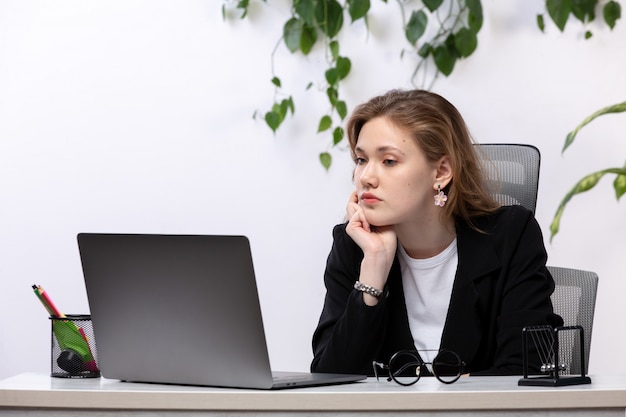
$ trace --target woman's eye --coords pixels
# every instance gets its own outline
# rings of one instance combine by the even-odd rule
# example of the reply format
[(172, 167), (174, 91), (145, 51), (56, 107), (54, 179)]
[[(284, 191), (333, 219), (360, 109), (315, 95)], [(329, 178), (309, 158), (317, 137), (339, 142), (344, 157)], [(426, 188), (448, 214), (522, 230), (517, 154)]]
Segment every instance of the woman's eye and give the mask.
[(397, 164), (397, 160), (387, 159), (383, 161), (383, 164), (387, 166), (395, 166)]
[(363, 158), (358, 157), (354, 159), (356, 165), (361, 165), (365, 163), (365, 159)]

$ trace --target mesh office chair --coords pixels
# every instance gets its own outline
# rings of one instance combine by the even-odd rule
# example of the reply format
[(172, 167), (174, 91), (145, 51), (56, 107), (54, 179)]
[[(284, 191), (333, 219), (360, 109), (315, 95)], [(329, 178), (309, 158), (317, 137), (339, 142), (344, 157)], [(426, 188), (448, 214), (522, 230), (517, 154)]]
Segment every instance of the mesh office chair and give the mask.
[(476, 144), (478, 154), (483, 160), (488, 179), (488, 185), (495, 200), (504, 205), (522, 205), (534, 213), (536, 208), (539, 176), (540, 158), (540, 151), (532, 145), (518, 144)]
[(556, 285), (555, 290), (551, 297), (555, 312), (563, 318), (565, 326), (580, 325), (584, 330), (584, 347), (583, 364), (580, 359), (580, 339), (575, 337), (567, 338), (560, 341), (560, 348), (559, 357), (569, 364), (566, 374), (579, 374), (583, 371), (587, 375), (593, 323), (598, 282), (598, 276), (595, 272), (560, 267), (548, 266), (548, 269), (553, 277)]
[[(483, 159), (488, 178), (492, 197), (502, 205), (519, 204), (535, 212), (537, 198), (540, 160), (540, 152), (535, 146), (521, 144), (476, 144), (478, 153)], [(556, 285), (552, 298), (555, 312), (563, 318), (565, 326), (580, 325), (584, 330), (584, 365), (580, 359), (580, 348), (578, 340), (564, 340), (561, 346), (560, 358), (568, 361), (567, 374), (580, 374), (583, 368), (587, 374), (598, 280), (598, 276), (594, 272), (548, 266)]]

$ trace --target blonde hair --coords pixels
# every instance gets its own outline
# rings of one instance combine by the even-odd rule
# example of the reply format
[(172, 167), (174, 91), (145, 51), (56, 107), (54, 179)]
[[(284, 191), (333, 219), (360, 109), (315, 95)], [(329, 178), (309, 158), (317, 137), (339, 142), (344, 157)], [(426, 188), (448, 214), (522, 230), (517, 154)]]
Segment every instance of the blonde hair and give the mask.
[(442, 210), (443, 217), (465, 220), (469, 225), (473, 226), (472, 218), (491, 213), (500, 206), (491, 196), (487, 189), (481, 161), (477, 154), (467, 127), (460, 113), (451, 103), (441, 96), (425, 90), (392, 90), (384, 94), (373, 98), (355, 108), (347, 123), (348, 140), (353, 156), (361, 129), (370, 120), (377, 117), (386, 117), (399, 127), (410, 133), (429, 161), (435, 162), (447, 155), (450, 160), (454, 179), (443, 189), (449, 198)]

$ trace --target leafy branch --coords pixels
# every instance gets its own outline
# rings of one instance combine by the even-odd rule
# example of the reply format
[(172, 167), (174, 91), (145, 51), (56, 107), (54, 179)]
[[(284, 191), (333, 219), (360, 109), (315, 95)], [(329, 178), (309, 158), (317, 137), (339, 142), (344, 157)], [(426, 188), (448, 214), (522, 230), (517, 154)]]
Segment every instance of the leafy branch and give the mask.
[[(568, 202), (576, 195), (588, 191), (597, 185), (600, 180), (607, 174), (612, 174), (616, 175), (613, 185), (615, 192), (617, 201), (626, 193), (626, 164), (622, 167), (618, 167), (605, 169), (587, 175), (577, 182), (573, 188), (567, 193), (560, 203), (550, 227), (551, 241), (559, 231), (560, 223), (563, 213)], [(562, 153), (570, 146), (581, 129), (589, 123), (600, 116), (611, 113), (618, 113), (626, 111), (626, 102), (620, 103), (605, 107), (595, 112), (586, 118), (572, 131), (567, 135)]]
[[(290, 0), (290, 14), (288, 19), (282, 23), (282, 33), (271, 55), (272, 83), (274, 87), (274, 99), (269, 111), (255, 112), (254, 117), (262, 117), (268, 127), (275, 133), (285, 121), (288, 115), (294, 116), (296, 107), (292, 95), (283, 91), (282, 80), (274, 64), (274, 57), (279, 47), (284, 46), (293, 54), (309, 55), (323, 48), (326, 65), (323, 83), (318, 88), (327, 98), (330, 107), (320, 116), (316, 132), (330, 134), (332, 138), (325, 151), (320, 152), (319, 158), (322, 165), (327, 171), (332, 163), (331, 150), (344, 140), (343, 122), (349, 111), (348, 105), (340, 94), (342, 84), (353, 70), (350, 58), (341, 48), (339, 39), (346, 22), (354, 23), (363, 20), (367, 26), (372, 0)], [(400, 57), (411, 56), (418, 60), (410, 80), (415, 87), (430, 89), (441, 73), (445, 76), (451, 75), (458, 60), (471, 56), (478, 45), (477, 35), (482, 27), (483, 15), (481, 0), (396, 0), (401, 12), (398, 27), (402, 32), (407, 43), (401, 50)], [(596, 10), (603, 1), (602, 14), (605, 23), (612, 29), (621, 17), (621, 7), (618, 1), (612, 0), (545, 0), (545, 8), (550, 18), (562, 32), (571, 16), (586, 25), (595, 20)], [(236, 14), (243, 20), (248, 14), (251, 0), (223, 0), (222, 11), (224, 19)], [(537, 21), (539, 28), (544, 31), (545, 19), (543, 14), (538, 14)], [(310, 81), (304, 89), (308, 90), (317, 83)], [(588, 28), (585, 33), (586, 40), (593, 36)], [(269, 0), (255, 0), (267, 4)], [(434, 69), (428, 66), (434, 62)], [(388, 0), (379, 0), (385, 4)], [(321, 48), (314, 48), (321, 43)]]
[[(546, 9), (550, 17), (562, 33), (566, 25), (571, 15), (586, 25), (595, 20), (596, 16), (596, 11), (599, 1), (597, 0), (546, 0)], [(605, 3), (602, 9), (602, 14), (604, 21), (612, 31), (616, 23), (621, 16), (621, 5), (616, 1), (611, 0)], [(545, 21), (543, 13), (537, 16), (537, 25), (543, 33), (545, 27)], [(588, 28), (585, 32), (585, 40), (590, 38), (594, 35)]]
[[(321, 43), (327, 64), (324, 74), (324, 83), (319, 89), (325, 93), (330, 107), (320, 116), (317, 133), (330, 132), (332, 139), (328, 149), (320, 153), (319, 158), (324, 168), (328, 170), (332, 163), (331, 149), (341, 143), (344, 137), (344, 131), (341, 125), (349, 111), (347, 103), (340, 95), (342, 83), (352, 71), (351, 59), (341, 52), (339, 36), (345, 26), (345, 21), (349, 19), (352, 24), (363, 19), (366, 26), (371, 5), (370, 0), (292, 0), (289, 18), (282, 25), (282, 35), (271, 55), (272, 73), (271, 81), (274, 87), (274, 99), (270, 110), (264, 113), (263, 118), (268, 127), (275, 133), (289, 114), (294, 115), (296, 106), (292, 95), (282, 91), (282, 81), (274, 66), (274, 56), (279, 45), (283, 45), (293, 54), (300, 53), (307, 56), (314, 51), (315, 44)], [(427, 84), (429, 74), (434, 72), (429, 88), (440, 73), (448, 77), (453, 71), (456, 61), (470, 56), (478, 46), (477, 34), (482, 26), (483, 18), (481, 0), (422, 0), (419, 7), (415, 6), (407, 10), (409, 2), (405, 0), (397, 0), (401, 12), (400, 27), (408, 44), (407, 48), (400, 53), (402, 57), (409, 53), (416, 57), (418, 61), (411, 80), (414, 86), (419, 75), (423, 74), (421, 88)], [(227, 18), (229, 10), (237, 10), (241, 19), (248, 15), (250, 0), (224, 0), (222, 7), (223, 17)], [(436, 66), (430, 73), (426, 63), (432, 61)], [(308, 82), (306, 91), (316, 83)], [(268, 0), (259, 0), (266, 4)]]
[[(561, 201), (550, 226), (550, 242), (559, 231), (560, 223), (566, 206), (574, 196), (590, 190), (595, 187), (604, 176), (611, 174), (616, 175), (613, 185), (617, 201), (626, 193), (626, 163), (624, 166), (604, 169), (587, 175), (580, 179)], [(595, 20), (596, 10), (599, 6), (599, 0), (546, 0), (546, 9), (550, 17), (562, 33), (571, 16), (579, 20), (586, 26)], [(602, 108), (584, 119), (574, 130), (567, 134), (563, 148), (562, 153), (571, 145), (582, 128), (600, 116), (612, 113), (626, 112), (626, 101)], [(610, 0), (602, 6), (602, 13), (604, 21), (611, 30), (615, 27), (616, 21), (621, 18), (621, 5), (616, 1)], [(542, 33), (545, 28), (544, 16), (540, 13), (537, 17), (537, 23)], [(586, 29), (584, 37), (589, 40), (593, 35), (590, 30)]]

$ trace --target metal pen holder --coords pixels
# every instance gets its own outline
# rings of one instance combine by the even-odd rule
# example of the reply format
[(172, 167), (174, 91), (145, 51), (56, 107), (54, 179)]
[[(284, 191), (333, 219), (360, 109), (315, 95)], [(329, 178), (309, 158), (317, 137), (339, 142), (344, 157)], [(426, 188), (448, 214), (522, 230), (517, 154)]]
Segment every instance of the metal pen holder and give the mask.
[(101, 376), (97, 364), (97, 353), (91, 315), (82, 315), (68, 315), (64, 317), (50, 317), (51, 323), (51, 376), (63, 378), (96, 378)]

